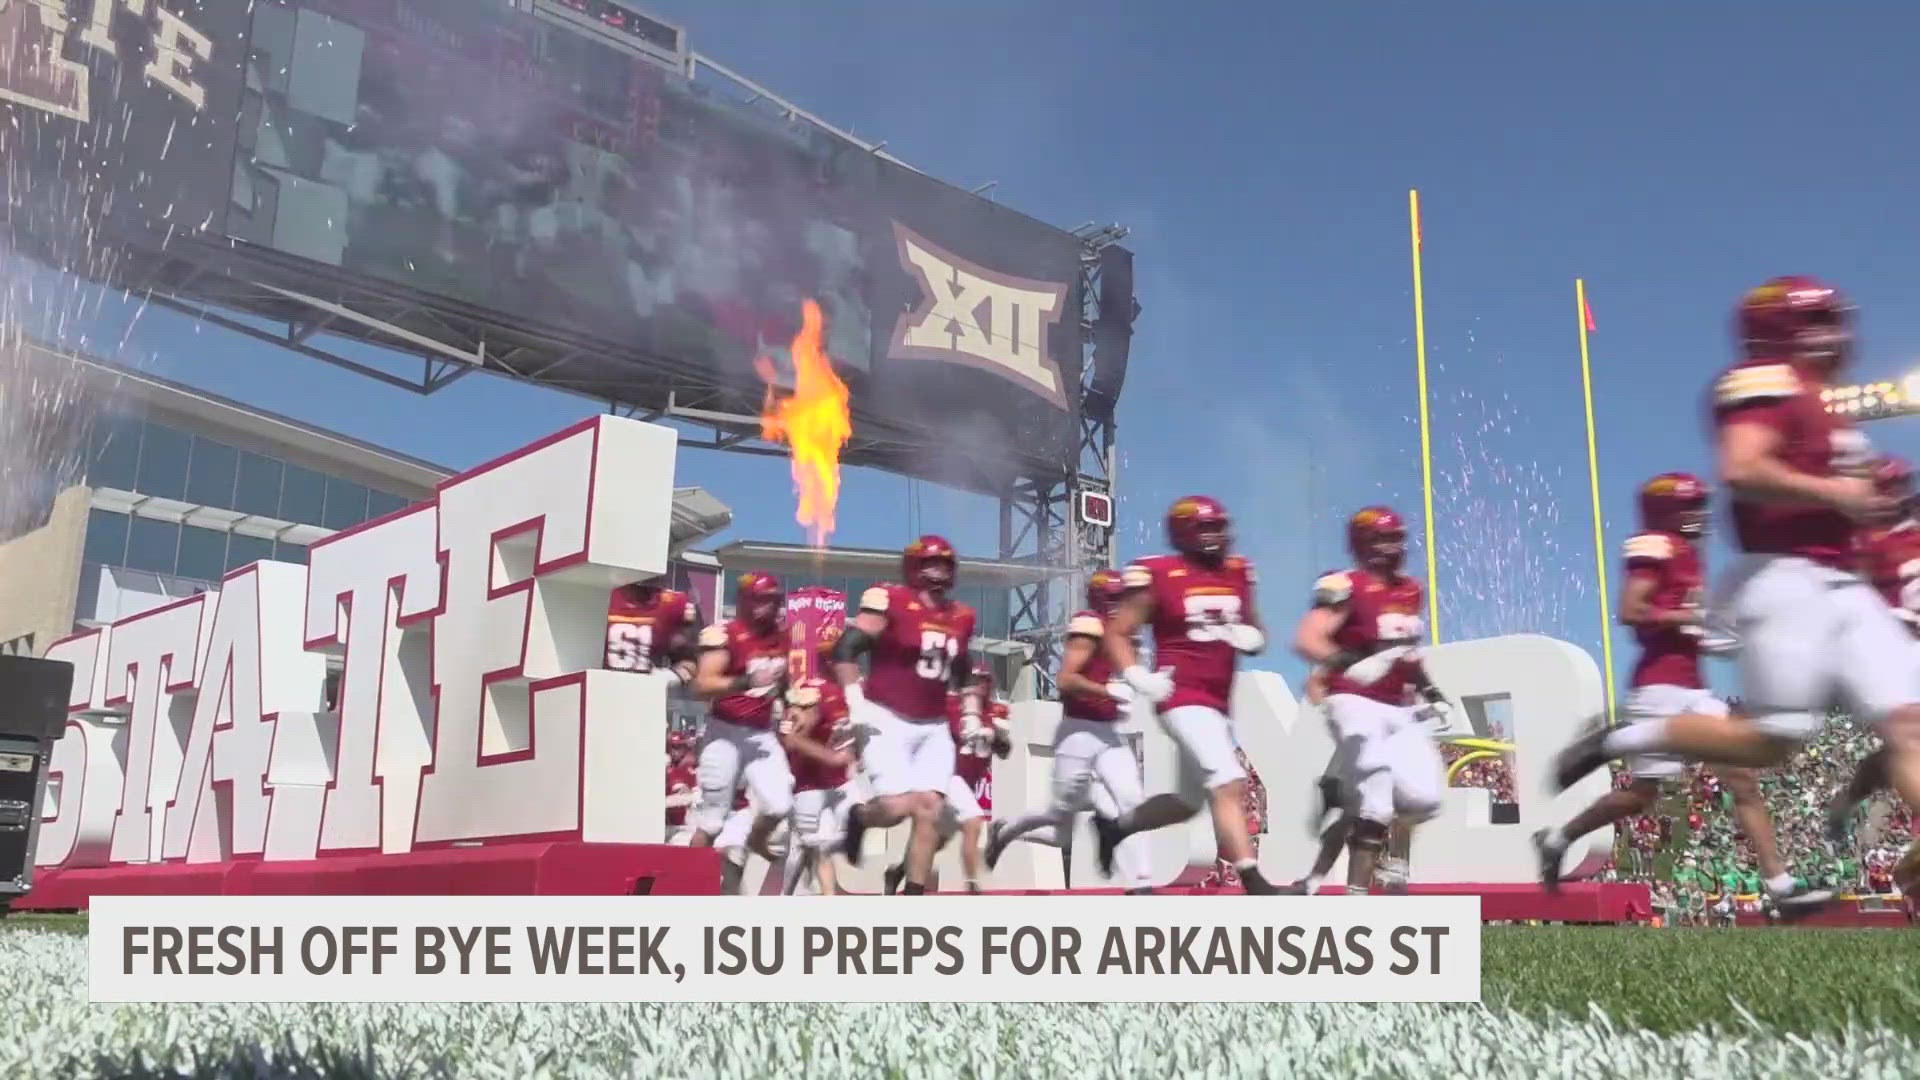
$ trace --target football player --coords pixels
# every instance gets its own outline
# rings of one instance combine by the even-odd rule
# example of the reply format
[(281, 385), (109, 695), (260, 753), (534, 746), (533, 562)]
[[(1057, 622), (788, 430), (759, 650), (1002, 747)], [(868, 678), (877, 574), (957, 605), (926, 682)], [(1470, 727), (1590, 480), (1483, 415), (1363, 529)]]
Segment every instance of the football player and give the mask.
[(1347, 538), (1355, 569), (1324, 575), (1315, 582), (1312, 605), (1295, 630), (1295, 650), (1302, 658), (1324, 670), (1326, 716), (1340, 744), (1329, 773), (1341, 781), (1341, 803), (1353, 805), (1348, 838), (1348, 892), (1367, 894), (1397, 820), (1409, 829), (1438, 813), (1445, 769), (1433, 739), (1434, 730), (1445, 727), (1450, 706), (1428, 677), (1417, 648), (1424, 637), (1423, 586), (1403, 571), (1406, 532), (1403, 520), (1390, 508), (1375, 506), (1362, 509), (1348, 521)]
[[(788, 688), (780, 729), (795, 780), (789, 857), (785, 869), (784, 894), (792, 895), (810, 866), (814, 871), (820, 895), (833, 895), (837, 889), (831, 852), (840, 844), (846, 812), (852, 806), (854, 785), (850, 771), (856, 759), (845, 697), (836, 679), (822, 676), (805, 679)], [(830, 625), (822, 628), (817, 645), (821, 672), (828, 670), (832, 649), (843, 629)]]
[[(1911, 633), (1920, 639), (1920, 499), (1916, 499), (1914, 470), (1904, 459), (1882, 454), (1873, 470), (1873, 478), (1879, 491), (1896, 502), (1889, 521), (1870, 524), (1858, 534), (1864, 574)], [(1853, 816), (1859, 804), (1887, 785), (1885, 747), (1880, 748), (1858, 763), (1850, 783), (1828, 809), (1828, 837), (1837, 849), (1849, 846)], [(1915, 663), (1920, 663), (1920, 644), (1916, 645)]]
[[(1104, 568), (1090, 575), (1086, 593), (1087, 608), (1071, 617), (1062, 662), (1055, 681), (1064, 714), (1053, 735), (1052, 796), (1049, 808), (1013, 819), (993, 822), (985, 855), (988, 868), (996, 867), (1008, 844), (1020, 839), (1034, 839), (1057, 846), (1070, 835), (1075, 814), (1093, 811), (1113, 818), (1132, 811), (1144, 801), (1144, 784), (1137, 758), (1118, 728), (1133, 692), (1118, 676), (1102, 647), (1107, 620), (1126, 595), (1120, 575)], [(1132, 838), (1118, 848), (1116, 858), (1129, 893), (1151, 894), (1150, 869), (1142, 843)], [(1103, 791), (1110, 797), (1109, 809), (1096, 802), (1096, 793)]]
[(1920, 807), (1920, 669), (1912, 663), (1913, 637), (1857, 569), (1855, 524), (1887, 518), (1898, 506), (1867, 475), (1874, 458), (1864, 436), (1846, 419), (1824, 409), (1821, 392), (1851, 352), (1853, 309), (1836, 290), (1809, 277), (1776, 278), (1746, 294), (1737, 313), (1744, 357), (1719, 377), (1714, 389), (1713, 418), (1720, 471), (1731, 496), (1736, 538), (1746, 556), (1727, 582), (1725, 609), (1741, 631), (1739, 662), (1744, 699), (1755, 713), (1750, 721), (1695, 711), (1588, 734), (1564, 749), (1556, 763), (1555, 780), (1562, 791), (1615, 757), (1659, 752), (1719, 764), (1771, 767), (1787, 760), (1822, 729), (1827, 702), (1842, 696), (1880, 730), (1888, 749), (1888, 779), (1909, 806)]
[(691, 838), (686, 823), (687, 811), (698, 799), (698, 785), (693, 744), (685, 732), (674, 731), (668, 735), (667, 748), (668, 766), (666, 776), (666, 817), (668, 843), (682, 843)]
[[(1102, 646), (1108, 661), (1138, 696), (1154, 705), (1167, 730), (1183, 751), (1181, 791), (1155, 795), (1115, 818), (1096, 813), (1093, 820), (1099, 840), (1098, 862), (1102, 872), (1111, 876), (1116, 845), (1131, 834), (1183, 823), (1210, 802), (1218, 852), (1236, 868), (1249, 894), (1273, 894), (1278, 891), (1258, 872), (1243, 803), (1247, 785), (1229, 712), (1231, 687), (1239, 656), (1264, 652), (1266, 640), (1254, 604), (1255, 573), (1249, 561), (1230, 552), (1229, 519), (1224, 507), (1211, 497), (1195, 496), (1176, 501), (1167, 518), (1167, 534), (1174, 553), (1138, 560), (1122, 573), (1125, 596), (1114, 608), (1102, 633)], [(1137, 634), (1151, 626), (1159, 670), (1152, 672), (1138, 662)]]
[[(946, 789), (936, 853), (958, 835), (962, 843), (961, 858), (968, 893), (981, 893), (981, 842), (991, 805), (991, 764), (995, 756), (1004, 759), (1012, 752), (1007, 705), (993, 698), (993, 679), (990, 669), (982, 662), (974, 667), (969, 693), (978, 700), (987, 703), (983, 713), (968, 714), (966, 695), (957, 691), (948, 695), (947, 719), (955, 747), (955, 769)], [(905, 859), (883, 873), (884, 892), (894, 894), (904, 879), (907, 867)]]
[[(851, 808), (844, 833), (843, 854), (857, 866), (866, 829), (913, 821), (903, 894), (923, 895), (937, 846), (946, 790), (954, 772), (955, 748), (945, 716), (948, 691), (960, 691), (969, 725), (978, 725), (985, 704), (970, 683), (969, 650), (977, 618), (971, 607), (950, 597), (958, 562), (953, 547), (941, 537), (923, 536), (905, 549), (902, 564), (904, 584), (877, 584), (864, 593), (857, 615), (835, 646), (836, 677), (843, 687), (854, 726), (862, 735), (862, 765), (873, 796)], [(863, 686), (859, 661), (870, 655), (870, 669)]]
[(788, 666), (787, 636), (782, 625), (785, 593), (777, 579), (763, 573), (747, 573), (737, 581), (735, 618), (702, 630), (699, 639), (701, 653), (692, 686), (694, 693), (712, 705), (704, 728), (698, 762), (701, 799), (696, 812), (692, 847), (711, 846), (724, 824), (738, 788), (745, 786), (757, 816), (745, 845), (756, 854), (772, 859), (767, 843), (774, 829), (791, 813), (794, 779), (775, 729), (774, 703)]
[[(1705, 483), (1690, 474), (1675, 472), (1658, 475), (1643, 485), (1638, 498), (1642, 529), (1624, 544), (1625, 575), (1620, 602), (1620, 622), (1633, 629), (1641, 650), (1622, 710), (1627, 723), (1656, 720), (1683, 713), (1726, 716), (1729, 707), (1704, 686), (1700, 656), (1732, 653), (1735, 643), (1706, 627), (1702, 539), (1706, 532), (1708, 493)], [(1684, 777), (1685, 763), (1670, 755), (1644, 754), (1628, 759), (1631, 786), (1609, 791), (1562, 826), (1541, 829), (1533, 835), (1543, 885), (1551, 893), (1559, 890), (1565, 850), (1570, 842), (1608, 824), (1650, 812), (1666, 783)], [(1724, 766), (1716, 770), (1733, 798), (1734, 817), (1752, 845), (1763, 878), (1781, 917), (1792, 918), (1811, 912), (1833, 899), (1830, 891), (1798, 887), (1779, 854), (1774, 830), (1753, 769)]]
[(698, 652), (694, 643), (701, 613), (691, 596), (665, 587), (656, 579), (618, 587), (610, 595), (604, 665), (607, 670), (649, 674), (659, 672), (681, 686), (691, 683)]

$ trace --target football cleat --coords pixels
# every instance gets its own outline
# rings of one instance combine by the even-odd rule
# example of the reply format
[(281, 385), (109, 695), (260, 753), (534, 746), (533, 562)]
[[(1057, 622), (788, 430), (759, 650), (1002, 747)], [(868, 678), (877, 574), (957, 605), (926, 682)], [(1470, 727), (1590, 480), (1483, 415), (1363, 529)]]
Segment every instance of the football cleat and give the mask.
[(1563, 847), (1556, 847), (1547, 842), (1552, 830), (1543, 828), (1533, 833), (1532, 840), (1539, 862), (1540, 881), (1549, 894), (1556, 894), (1560, 891), (1561, 875), (1561, 867), (1565, 851)]
[(1117, 821), (1096, 812), (1091, 816), (1098, 840), (1097, 855), (1097, 866), (1102, 874), (1110, 877), (1112, 873), (1115, 850), (1122, 837)]
[(860, 865), (864, 835), (867, 827), (862, 819), (863, 804), (852, 807), (847, 817), (842, 840), (842, 854), (849, 864), (856, 867)]
[(995, 869), (1007, 846), (1007, 842), (1004, 838), (1005, 822), (997, 820), (990, 824), (986, 843), (983, 848), (983, 857), (985, 865), (990, 872)]
[(1835, 892), (1830, 889), (1817, 889), (1806, 886), (1797, 886), (1785, 894), (1773, 894), (1772, 901), (1782, 920), (1789, 922), (1804, 918), (1821, 910), (1835, 899)]

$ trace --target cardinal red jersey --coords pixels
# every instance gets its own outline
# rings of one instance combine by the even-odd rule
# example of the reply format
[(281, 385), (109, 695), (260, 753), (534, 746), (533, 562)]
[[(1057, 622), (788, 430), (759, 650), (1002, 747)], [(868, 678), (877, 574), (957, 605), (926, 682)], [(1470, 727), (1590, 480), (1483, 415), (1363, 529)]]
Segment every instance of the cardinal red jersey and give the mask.
[(1142, 559), (1125, 568), (1122, 582), (1129, 591), (1149, 590), (1153, 611), (1151, 619), (1157, 667), (1170, 668), (1175, 692), (1158, 707), (1161, 712), (1185, 706), (1202, 706), (1226, 712), (1239, 654), (1223, 636), (1226, 626), (1254, 622), (1253, 591), (1255, 576), (1251, 564), (1241, 556), (1230, 556), (1214, 567), (1176, 553)]
[[(960, 778), (981, 802), (982, 810), (990, 809), (992, 752), (989, 746), (971, 751), (963, 741), (964, 713), (961, 694), (950, 693), (947, 701), (946, 714), (950, 730), (956, 744), (955, 775)], [(995, 716), (1004, 718), (1007, 714), (1005, 705), (994, 701), (988, 705), (989, 713), (981, 719), (983, 724), (989, 724)]]
[[(1872, 453), (1866, 438), (1843, 417), (1827, 412), (1820, 399), (1821, 383), (1813, 369), (1792, 363), (1751, 359), (1726, 371), (1715, 384), (1713, 407), (1716, 430), (1743, 423), (1763, 425), (1780, 438), (1778, 456), (1788, 467), (1811, 476), (1865, 475)], [(1736, 493), (1731, 497), (1736, 538), (1742, 551), (1800, 556), (1825, 565), (1851, 569), (1854, 525), (1838, 510), (1804, 504), (1765, 504), (1744, 500)]]
[(969, 605), (950, 599), (937, 606), (924, 603), (915, 590), (898, 584), (880, 584), (867, 589), (861, 600), (861, 610), (886, 616), (887, 626), (874, 642), (865, 687), (866, 698), (909, 720), (923, 721), (943, 717), (955, 666), (967, 662), (977, 615)]
[[(691, 765), (669, 766), (666, 775), (666, 788), (668, 796), (697, 791), (697, 776)], [(668, 825), (674, 827), (684, 825), (688, 807), (684, 806), (668, 807), (666, 819)]]
[[(810, 715), (810, 724), (799, 732), (815, 742), (833, 748), (842, 744), (849, 713), (842, 687), (837, 681), (819, 678), (805, 680), (801, 686), (818, 690), (821, 699), (816, 709), (796, 711), (789, 707), (789, 714)], [(849, 780), (847, 766), (829, 766), (803, 754), (789, 751), (789, 765), (794, 778), (794, 791), (837, 789)]]
[[(1390, 578), (1365, 569), (1352, 569), (1322, 576), (1314, 583), (1314, 606), (1345, 608), (1347, 615), (1332, 639), (1342, 651), (1364, 656), (1395, 647), (1419, 644), (1426, 630), (1421, 614), (1425, 591), (1419, 580), (1403, 575)], [(1342, 671), (1329, 674), (1327, 694), (1353, 694), (1400, 707), (1413, 701), (1415, 663), (1398, 663), (1373, 684), (1363, 685), (1348, 679)]]
[[(758, 633), (742, 619), (733, 619), (724, 624), (707, 627), (700, 635), (699, 644), (703, 651), (724, 650), (727, 657), (725, 673), (730, 678), (756, 675), (787, 660), (788, 646), (784, 627), (778, 624), (763, 634)], [(713, 702), (711, 716), (742, 726), (765, 729), (771, 727), (773, 702), (779, 686), (775, 684), (754, 690), (725, 696)]]
[(670, 652), (675, 638), (697, 620), (697, 610), (688, 594), (646, 585), (627, 585), (613, 591), (610, 595), (604, 666), (609, 670), (645, 673), (671, 664)]
[[(1631, 536), (1624, 545), (1625, 568), (1629, 578), (1652, 580), (1654, 590), (1649, 600), (1658, 613), (1701, 607), (1704, 599), (1704, 575), (1699, 549), (1681, 534), (1649, 531)], [(1630, 686), (1668, 685), (1692, 688), (1704, 688), (1699, 659), (1699, 638), (1677, 626), (1638, 626), (1633, 629), (1641, 651), (1632, 674)]]
[[(1103, 687), (1114, 680), (1115, 674), (1102, 646), (1105, 630), (1104, 619), (1093, 611), (1081, 611), (1070, 619), (1068, 635), (1090, 637), (1095, 643), (1094, 651), (1081, 670), (1081, 676)], [(1060, 696), (1064, 715), (1077, 718), (1105, 722), (1116, 722), (1121, 718), (1122, 704), (1112, 697), (1068, 693), (1063, 691)]]
[(1914, 633), (1920, 637), (1920, 524), (1908, 521), (1890, 528), (1864, 529), (1859, 536), (1861, 571)]

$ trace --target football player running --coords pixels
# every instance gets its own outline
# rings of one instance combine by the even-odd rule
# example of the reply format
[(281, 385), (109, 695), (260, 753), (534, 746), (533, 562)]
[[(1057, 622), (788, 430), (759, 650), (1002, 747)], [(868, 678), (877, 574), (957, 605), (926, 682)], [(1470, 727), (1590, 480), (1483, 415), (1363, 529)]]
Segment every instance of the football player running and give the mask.
[[(1706, 532), (1708, 493), (1705, 483), (1688, 473), (1672, 472), (1654, 477), (1642, 487), (1638, 498), (1642, 529), (1624, 543), (1625, 578), (1620, 601), (1620, 622), (1633, 629), (1641, 650), (1622, 709), (1627, 722), (1656, 721), (1680, 713), (1726, 716), (1729, 707), (1705, 687), (1700, 660), (1702, 655), (1729, 655), (1736, 643), (1709, 630), (1705, 623), (1702, 539)], [(1606, 793), (1562, 826), (1540, 829), (1533, 837), (1543, 884), (1549, 892), (1558, 892), (1566, 848), (1574, 840), (1608, 824), (1650, 812), (1666, 783), (1684, 777), (1686, 766), (1677, 756), (1643, 753), (1627, 760), (1632, 785)], [(1777, 910), (1787, 919), (1805, 916), (1833, 899), (1831, 891), (1798, 887), (1779, 854), (1775, 833), (1753, 770), (1733, 765), (1716, 769), (1733, 799), (1734, 817), (1752, 845), (1763, 878)]]
[(725, 824), (738, 789), (744, 784), (756, 815), (745, 847), (765, 858), (773, 859), (767, 844), (775, 828), (791, 813), (794, 779), (775, 728), (774, 703), (787, 670), (787, 636), (782, 625), (785, 594), (778, 580), (767, 574), (751, 573), (741, 576), (736, 588), (736, 618), (701, 631), (699, 642), (701, 653), (691, 688), (712, 707), (704, 728), (697, 766), (701, 797), (695, 812), (691, 847), (711, 846)]
[[(1138, 762), (1118, 728), (1133, 691), (1119, 677), (1101, 646), (1108, 618), (1126, 595), (1120, 575), (1104, 568), (1091, 574), (1087, 588), (1087, 608), (1071, 618), (1063, 658), (1055, 679), (1063, 714), (1053, 737), (1052, 796), (1048, 808), (992, 825), (985, 855), (988, 868), (996, 867), (1008, 844), (1020, 839), (1035, 839), (1058, 846), (1062, 837), (1070, 837), (1074, 815), (1090, 810), (1111, 817), (1129, 813), (1144, 801), (1144, 786)], [(1115, 855), (1129, 893), (1143, 894), (1152, 892), (1147, 854), (1139, 839), (1131, 839), (1121, 845)], [(1096, 794), (1103, 790), (1112, 800), (1105, 808)]]
[(1887, 748), (1889, 782), (1910, 807), (1920, 807), (1920, 669), (1913, 664), (1913, 638), (1857, 568), (1856, 523), (1885, 519), (1898, 507), (1868, 476), (1873, 457), (1866, 440), (1847, 420), (1824, 409), (1821, 393), (1852, 351), (1852, 308), (1836, 290), (1808, 277), (1777, 278), (1747, 293), (1737, 313), (1744, 357), (1718, 378), (1713, 395), (1713, 418), (1720, 472), (1732, 499), (1737, 542), (1746, 555), (1723, 587), (1726, 611), (1739, 629), (1742, 695), (1752, 719), (1692, 711), (1588, 734), (1561, 751), (1554, 780), (1562, 791), (1615, 757), (1662, 752), (1709, 763), (1767, 767), (1784, 763), (1823, 728), (1827, 703), (1841, 697), (1881, 732)]
[[(949, 692), (946, 715), (955, 747), (955, 767), (945, 792), (945, 804), (940, 817), (936, 856), (957, 834), (962, 842), (961, 859), (968, 893), (981, 893), (982, 863), (981, 842), (991, 803), (991, 763), (994, 757), (1006, 758), (1012, 750), (1007, 706), (993, 699), (991, 670), (982, 664), (975, 667), (966, 692)], [(883, 891), (890, 896), (898, 891), (907, 871), (906, 858), (883, 872)], [(984, 711), (969, 711), (968, 697), (987, 704)]]
[[(966, 716), (977, 725), (985, 705), (970, 682), (969, 650), (976, 623), (975, 611), (950, 596), (958, 564), (954, 548), (939, 536), (923, 536), (903, 552), (903, 584), (879, 584), (865, 591), (856, 617), (835, 646), (835, 674), (843, 688), (854, 725), (863, 734), (862, 763), (873, 797), (851, 808), (844, 832), (843, 853), (850, 863), (858, 866), (866, 828), (913, 821), (903, 894), (923, 895), (940, 840), (939, 831), (949, 782), (954, 773), (955, 747), (945, 715), (948, 691), (961, 691)], [(870, 655), (870, 671), (863, 684), (859, 660)]]
[[(779, 731), (796, 781), (788, 853), (784, 873), (783, 893), (792, 895), (809, 869), (813, 869), (820, 895), (834, 895), (836, 884), (832, 855), (842, 839), (846, 814), (855, 800), (851, 769), (856, 760), (846, 700), (837, 679), (816, 676), (799, 682), (788, 689)], [(838, 626), (823, 627), (817, 649), (822, 671), (828, 670), (832, 649), (842, 632)]]
[[(1863, 571), (1895, 615), (1916, 638), (1920, 638), (1920, 498), (1916, 498), (1914, 469), (1906, 460), (1883, 454), (1876, 463), (1872, 475), (1878, 490), (1897, 504), (1888, 521), (1869, 524), (1858, 535)], [(1883, 746), (1858, 763), (1850, 783), (1829, 808), (1827, 835), (1837, 850), (1846, 848), (1851, 840), (1853, 815), (1860, 803), (1887, 786), (1887, 751)], [(1920, 643), (1916, 644), (1915, 664), (1920, 666)]]
[(607, 670), (648, 674), (659, 673), (683, 687), (692, 681), (698, 655), (695, 639), (701, 613), (690, 595), (662, 587), (657, 579), (619, 587), (610, 594), (604, 664)]
[[(1411, 828), (1438, 812), (1445, 768), (1433, 739), (1434, 730), (1445, 726), (1451, 708), (1427, 675), (1417, 650), (1425, 629), (1420, 613), (1424, 594), (1421, 582), (1401, 572), (1405, 554), (1405, 524), (1393, 510), (1378, 506), (1361, 509), (1348, 522), (1348, 544), (1356, 568), (1323, 576), (1315, 583), (1312, 605), (1296, 629), (1295, 650), (1303, 659), (1324, 669), (1326, 715), (1340, 745), (1336, 752), (1352, 791), (1341, 791), (1341, 802), (1355, 805), (1349, 831), (1348, 892), (1367, 893), (1397, 819)], [(1330, 767), (1329, 775), (1337, 779), (1341, 767)]]
[[(1210, 803), (1219, 854), (1234, 865), (1247, 893), (1265, 895), (1278, 892), (1258, 871), (1243, 804), (1247, 778), (1237, 759), (1237, 741), (1230, 716), (1230, 694), (1239, 656), (1264, 652), (1266, 641), (1254, 604), (1255, 571), (1247, 559), (1230, 553), (1229, 518), (1223, 506), (1211, 497), (1193, 496), (1176, 502), (1167, 516), (1167, 534), (1174, 553), (1140, 559), (1122, 573), (1125, 596), (1114, 608), (1101, 635), (1105, 657), (1136, 695), (1155, 706), (1162, 723), (1182, 751), (1180, 791), (1155, 795), (1115, 818), (1096, 813), (1093, 820), (1099, 840), (1098, 865), (1110, 877), (1116, 848), (1129, 835), (1186, 822)], [(1152, 672), (1138, 662), (1137, 634), (1151, 627), (1159, 670)]]

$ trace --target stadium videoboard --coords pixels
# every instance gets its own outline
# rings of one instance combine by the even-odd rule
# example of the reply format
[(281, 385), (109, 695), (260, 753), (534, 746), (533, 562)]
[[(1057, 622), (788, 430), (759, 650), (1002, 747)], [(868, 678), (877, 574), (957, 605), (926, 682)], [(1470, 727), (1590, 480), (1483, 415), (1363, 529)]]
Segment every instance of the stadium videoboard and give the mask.
[(905, 168), (808, 124), (742, 107), (601, 39), (494, 4), (460, 0), (300, 0), (257, 4), (252, 24), (250, 80), (227, 231), (237, 240), (532, 324), (583, 334), (615, 354), (691, 369), (758, 393), (755, 357), (782, 354), (799, 327), (803, 299), (817, 299), (829, 320), (828, 348), (853, 390), (856, 417), (915, 427), (960, 423), (969, 446), (1014, 446), (1051, 459), (1072, 453), (1080, 351), (1077, 239)]

